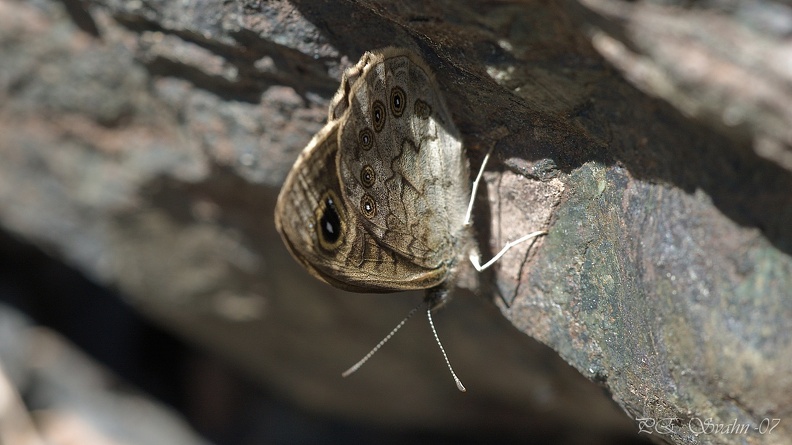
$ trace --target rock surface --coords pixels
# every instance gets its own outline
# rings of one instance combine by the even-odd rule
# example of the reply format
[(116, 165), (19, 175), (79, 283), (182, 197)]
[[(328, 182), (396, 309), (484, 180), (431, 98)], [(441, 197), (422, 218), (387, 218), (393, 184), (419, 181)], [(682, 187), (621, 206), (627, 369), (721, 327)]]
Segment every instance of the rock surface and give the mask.
[[(0, 153), (0, 224), (121, 293), (144, 314), (231, 361), (274, 391), (311, 411), (407, 428), (551, 435), (564, 428), (567, 437), (609, 437), (639, 430), (591, 385), (529, 335), (548, 346), (586, 377), (605, 386), (619, 405), (653, 434), (674, 443), (789, 443), (792, 439), (792, 298), (792, 176), (789, 123), (792, 74), (788, 66), (792, 12), (773, 2), (747, 2), (744, 7), (719, 9), (717, 2), (697, 10), (649, 2), (399, 2), (245, 1), (221, 3), (0, 1)], [(273, 228), (272, 213), (279, 186), (300, 150), (320, 127), (342, 71), (366, 50), (390, 45), (409, 47), (421, 53), (435, 70), (475, 167), (492, 143), (496, 148), (476, 210), (476, 226), (486, 253), (529, 231), (547, 227), (551, 234), (506, 255), (486, 278), (481, 297), (462, 293), (435, 319), (452, 361), (470, 393), (457, 395), (424, 322), (414, 321), (355, 376), (342, 381), (337, 374), (362, 356), (421, 298), (416, 295), (371, 296), (343, 294), (309, 278), (287, 254)], [(745, 434), (696, 434), (696, 420), (752, 425)], [(764, 419), (781, 419), (772, 432), (760, 434)]]

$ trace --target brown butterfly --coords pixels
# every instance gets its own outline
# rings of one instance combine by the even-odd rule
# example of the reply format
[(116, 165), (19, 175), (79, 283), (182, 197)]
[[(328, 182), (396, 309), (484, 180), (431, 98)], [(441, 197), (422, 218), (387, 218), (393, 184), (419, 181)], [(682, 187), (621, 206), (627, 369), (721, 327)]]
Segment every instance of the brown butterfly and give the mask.
[(467, 163), (459, 136), (429, 68), (414, 53), (390, 48), (377, 52), (367, 52), (356, 66), (347, 71), (331, 104), (327, 124), (311, 141), (295, 163), (281, 191), (276, 208), (276, 225), (293, 256), (315, 276), (336, 287), (356, 292), (386, 292), (432, 288), (445, 283), (469, 248), (472, 237), (464, 219), (470, 187)]
[[(293, 256), (314, 276), (338, 288), (359, 292), (386, 292), (427, 289), (427, 315), (444, 302), (460, 262), (473, 251), (471, 259), (478, 270), (489, 265), (480, 266), (469, 222), (469, 199), (472, 204), (468, 164), (458, 132), (432, 73), (421, 57), (407, 50), (387, 48), (365, 53), (356, 65), (345, 72), (339, 89), (330, 105), (327, 124), (310, 142), (296, 161), (279, 195), (275, 213), (276, 226)], [(352, 372), (381, 346), (383, 342), (348, 372)], [(454, 374), (459, 390), (465, 389)]]

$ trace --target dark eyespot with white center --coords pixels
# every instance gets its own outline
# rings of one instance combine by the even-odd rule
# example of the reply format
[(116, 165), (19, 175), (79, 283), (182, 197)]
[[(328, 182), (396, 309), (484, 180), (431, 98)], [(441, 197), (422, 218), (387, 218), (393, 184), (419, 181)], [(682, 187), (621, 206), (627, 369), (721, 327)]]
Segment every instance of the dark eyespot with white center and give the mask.
[(360, 178), (363, 185), (367, 188), (371, 187), (374, 183), (376, 179), (376, 175), (374, 169), (369, 165), (365, 165), (361, 171)]
[(405, 93), (403, 89), (399, 87), (394, 87), (391, 91), (391, 98), (390, 105), (391, 111), (394, 116), (399, 117), (403, 114), (405, 107), (406, 101), (406, 97)]
[(378, 100), (373, 103), (371, 110), (371, 116), (375, 131), (380, 132), (384, 126), (386, 118), (386, 111), (384, 106), (381, 101)]
[(373, 145), (374, 140), (374, 136), (372, 132), (369, 128), (365, 128), (359, 132), (359, 143), (363, 150), (369, 150)]
[(371, 219), (375, 217), (377, 213), (377, 209), (375, 199), (366, 193), (361, 200), (361, 206), (360, 204), (362, 214), (368, 219)]

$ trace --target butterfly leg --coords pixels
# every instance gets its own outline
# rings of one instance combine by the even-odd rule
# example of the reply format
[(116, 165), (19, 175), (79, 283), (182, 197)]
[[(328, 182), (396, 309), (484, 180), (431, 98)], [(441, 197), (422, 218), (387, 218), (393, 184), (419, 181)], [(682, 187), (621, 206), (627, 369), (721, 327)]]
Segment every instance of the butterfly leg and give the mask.
[(472, 188), (471, 195), (465, 218), (464, 223), (465, 226), (472, 224), (471, 216), (472, 218), (472, 210), (475, 198), (480, 182), (482, 176), (491, 154), (495, 146), (494, 143), (488, 151), (483, 160), (479, 171), (473, 183)]
[(523, 242), (542, 235), (546, 235), (548, 231), (536, 231), (522, 237), (514, 241), (510, 241), (503, 247), (499, 253), (483, 265), (480, 264), (480, 255), (476, 252), (471, 253), (469, 259), (478, 272), (480, 272), (488, 268), (504, 255), (509, 249)]
[[(516, 240), (508, 242), (491, 260), (482, 265), (480, 262), (480, 254), (475, 250), (470, 254), (469, 258), (475, 269), (480, 272), (488, 268), (504, 255), (509, 249), (521, 243), (542, 235), (546, 235), (548, 231), (535, 231)], [(483, 160), (479, 171), (473, 184), (471, 195), (464, 223), (466, 225), (471, 225), (471, 219), (472, 209), (479, 184), (487, 163), (495, 145), (493, 144), (488, 151)]]

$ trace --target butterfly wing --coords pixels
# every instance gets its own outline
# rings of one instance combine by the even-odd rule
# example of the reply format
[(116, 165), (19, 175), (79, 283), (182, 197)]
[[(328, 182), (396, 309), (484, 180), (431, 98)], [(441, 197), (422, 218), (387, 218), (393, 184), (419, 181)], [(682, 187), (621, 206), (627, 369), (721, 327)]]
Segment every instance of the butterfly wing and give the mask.
[(350, 75), (346, 94), (336, 98), (335, 110), (344, 110), (339, 126), (339, 155), (337, 159), (341, 189), (348, 204), (349, 212), (358, 215), (363, 227), (380, 245), (417, 266), (428, 269), (441, 269), (446, 275), (464, 251), (462, 244), (469, 242), (469, 235), (463, 221), (470, 190), (467, 161), (462, 150), (461, 140), (431, 72), (421, 59), (406, 50), (387, 49), (377, 53), (367, 53)]
[(314, 276), (338, 288), (360, 292), (383, 292), (431, 287), (443, 279), (441, 270), (419, 267), (380, 245), (362, 226), (357, 215), (348, 208), (344, 200), (336, 168), (338, 151), (337, 136), (339, 121), (331, 121), (317, 134), (303, 151), (290, 172), (279, 195), (275, 212), (276, 227), (292, 255)]

